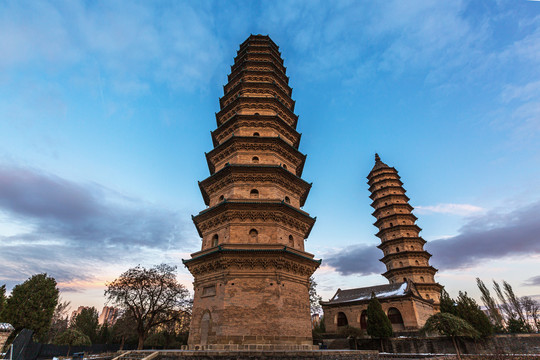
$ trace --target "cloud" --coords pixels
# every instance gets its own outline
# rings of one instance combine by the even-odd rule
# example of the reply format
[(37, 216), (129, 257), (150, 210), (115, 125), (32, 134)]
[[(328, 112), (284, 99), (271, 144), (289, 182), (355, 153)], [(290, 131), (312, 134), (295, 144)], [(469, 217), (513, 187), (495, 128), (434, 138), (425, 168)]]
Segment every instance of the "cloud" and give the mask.
[[(193, 244), (190, 237), (185, 233), (183, 218), (178, 212), (158, 207), (138, 199), (128, 197), (96, 184), (80, 184), (37, 170), (4, 166), (0, 168), (0, 212), (4, 214), (0, 219), (0, 280), (23, 280), (27, 276), (37, 273), (46, 272), (56, 277), (59, 282), (91, 281), (102, 266), (128, 261), (150, 251), (166, 251), (192, 248)], [(26, 225), (9, 228), (9, 222)]]
[[(516, 255), (540, 254), (540, 242), (538, 237), (540, 233), (540, 201), (507, 213), (501, 213), (492, 211), (473, 218), (460, 229), (460, 235), (428, 242), (425, 247), (433, 256), (431, 260), (432, 265), (442, 270), (460, 268), (477, 265), (482, 261)], [(329, 255), (325, 262), (341, 274), (345, 275), (356, 274), (362, 275), (379, 274), (384, 272), (384, 265), (377, 260), (382, 257), (382, 252), (374, 246), (363, 246), (348, 247), (339, 252)], [(540, 285), (540, 276), (527, 280), (530, 285)]]
[(149, 3), (135, 3), (126, 1), (97, 3), (50, 2), (45, 1), (38, 3), (0, 3), (0, 51), (3, 55), (0, 59), (0, 68), (5, 70), (30, 66), (48, 73), (60, 68), (75, 70), (73, 74), (80, 74), (81, 70), (90, 67), (102, 69), (104, 81), (112, 84), (111, 89), (120, 93), (138, 94), (146, 92), (147, 83), (153, 81), (190, 90), (197, 88), (204, 89), (224, 59), (222, 46), (211, 25), (213, 15), (203, 6), (192, 6), (188, 3), (173, 3), (163, 6), (155, 6)]
[(432, 263), (441, 269), (453, 269), (476, 265), (481, 261), (517, 255), (536, 254), (540, 253), (540, 242), (538, 238), (540, 231), (540, 201), (506, 213), (492, 211), (472, 219), (461, 228), (458, 235), (450, 238), (431, 241), (426, 244), (426, 249), (433, 254)]
[(474, 205), (468, 204), (459, 204), (445, 203), (443, 204), (439, 204), (432, 206), (416, 206), (415, 208), (417, 213), (421, 214), (425, 214), (438, 213), (465, 216), (475, 215), (484, 211), (484, 209), (480, 207)]
[(532, 277), (528, 279), (524, 282), (525, 287), (526, 286), (540, 286), (540, 275)]
[(353, 246), (347, 248), (342, 251), (327, 256), (325, 262), (330, 266), (343, 275), (357, 274), (362, 275), (379, 274), (384, 272), (384, 266), (378, 259), (382, 256), (382, 252), (374, 246)]

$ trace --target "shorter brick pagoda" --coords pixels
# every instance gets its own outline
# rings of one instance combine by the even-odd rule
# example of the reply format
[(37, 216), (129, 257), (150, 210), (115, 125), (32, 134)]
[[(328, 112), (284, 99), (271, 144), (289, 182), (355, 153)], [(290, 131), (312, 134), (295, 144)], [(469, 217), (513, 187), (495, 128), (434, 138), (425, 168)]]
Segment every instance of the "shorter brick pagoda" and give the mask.
[(383, 274), (388, 280), (390, 284), (344, 290), (338, 289), (335, 295), (328, 302), (321, 302), (325, 315), (327, 332), (337, 332), (340, 327), (347, 325), (367, 329), (367, 307), (373, 293), (377, 297), (388, 316), (395, 332), (417, 331), (430, 316), (439, 311), (439, 298), (443, 286), (435, 281), (434, 276), (437, 270), (429, 264), (430, 255), (423, 247), (426, 242), (419, 234), (421, 230), (416, 224), (417, 217), (412, 214), (413, 207), (408, 203), (409, 199), (405, 194), (405, 190), (396, 169), (387, 165), (375, 153), (375, 164), (367, 178), (372, 201), (371, 205), (375, 210), (372, 215), (378, 220), (373, 224), (380, 230), (376, 235), (382, 242), (378, 246), (383, 252), (384, 256), (379, 260), (385, 264), (387, 271)]

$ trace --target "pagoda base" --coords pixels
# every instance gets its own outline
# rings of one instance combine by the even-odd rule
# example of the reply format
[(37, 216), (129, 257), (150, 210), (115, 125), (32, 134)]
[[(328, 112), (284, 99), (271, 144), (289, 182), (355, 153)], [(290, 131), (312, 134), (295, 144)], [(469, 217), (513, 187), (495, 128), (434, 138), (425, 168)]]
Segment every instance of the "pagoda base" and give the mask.
[(317, 359), (348, 360), (375, 360), (379, 358), (379, 352), (372, 350), (270, 350), (272, 349), (265, 350), (254, 349), (252, 350), (173, 350), (151, 351), (132, 351), (121, 359), (145, 359), (146, 357), (153, 360), (208, 360), (212, 359), (235, 360), (257, 360), (262, 359), (267, 360), (290, 359), (290, 360), (297, 359), (313, 360)]
[(263, 346), (276, 349), (312, 349), (312, 339), (308, 289), (310, 276), (320, 263), (312, 259), (312, 255), (282, 246), (240, 245), (227, 245), (194, 254), (192, 259), (184, 262), (194, 277), (194, 298), (190, 331), (188, 343), (190, 349), (217, 349), (226, 349), (225, 345), (237, 349), (257, 349)]

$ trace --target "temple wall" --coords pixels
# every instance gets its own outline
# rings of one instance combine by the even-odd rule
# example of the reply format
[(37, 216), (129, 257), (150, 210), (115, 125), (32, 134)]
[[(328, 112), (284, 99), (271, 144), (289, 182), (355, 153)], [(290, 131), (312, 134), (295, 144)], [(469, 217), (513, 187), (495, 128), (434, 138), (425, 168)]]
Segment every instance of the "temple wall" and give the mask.
[[(381, 304), (383, 310), (387, 315), (390, 308), (396, 308), (400, 312), (403, 319), (404, 330), (394, 325), (393, 326), (394, 331), (407, 330), (416, 330), (420, 328), (431, 315), (435, 312), (432, 306), (421, 301), (408, 297), (410, 298), (388, 300), (384, 299), (378, 299)], [(354, 327), (361, 328), (361, 317), (362, 311), (367, 310), (368, 304), (368, 300), (364, 303), (351, 305), (344, 304), (340, 306), (323, 306), (325, 324), (327, 333), (336, 333), (340, 331), (337, 325), (337, 317), (339, 312), (343, 312), (346, 316), (348, 321), (348, 325)]]

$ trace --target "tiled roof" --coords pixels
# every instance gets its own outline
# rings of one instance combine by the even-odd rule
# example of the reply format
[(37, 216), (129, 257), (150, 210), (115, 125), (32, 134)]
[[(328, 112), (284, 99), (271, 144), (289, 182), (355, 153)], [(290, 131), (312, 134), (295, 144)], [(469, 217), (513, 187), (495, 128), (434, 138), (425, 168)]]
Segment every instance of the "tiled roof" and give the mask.
[(0, 323), (0, 332), (9, 332), (14, 330), (14, 328), (11, 324), (7, 323)]
[(329, 304), (343, 303), (347, 302), (369, 300), (373, 293), (379, 299), (396, 296), (403, 296), (409, 294), (410, 292), (407, 282), (399, 283), (351, 289), (344, 290), (338, 289), (333, 298), (325, 303)]

